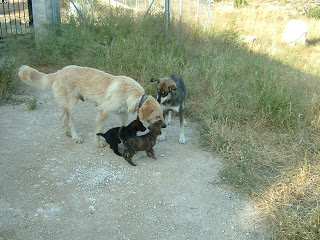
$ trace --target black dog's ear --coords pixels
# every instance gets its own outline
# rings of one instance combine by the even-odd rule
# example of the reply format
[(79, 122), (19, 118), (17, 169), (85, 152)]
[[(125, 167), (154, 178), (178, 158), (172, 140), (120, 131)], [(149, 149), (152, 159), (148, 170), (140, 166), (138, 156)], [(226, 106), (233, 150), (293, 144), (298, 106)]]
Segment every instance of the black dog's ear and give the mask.
[(149, 81), (152, 82), (158, 82), (159, 84), (160, 80), (159, 78), (153, 78)]

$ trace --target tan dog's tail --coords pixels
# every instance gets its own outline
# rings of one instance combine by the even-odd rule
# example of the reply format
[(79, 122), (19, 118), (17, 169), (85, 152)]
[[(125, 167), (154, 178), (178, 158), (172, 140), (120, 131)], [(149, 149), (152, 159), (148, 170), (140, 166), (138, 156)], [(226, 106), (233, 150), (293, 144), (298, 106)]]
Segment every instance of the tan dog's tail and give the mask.
[(49, 88), (52, 84), (54, 80), (55, 79), (51, 77), (47, 77), (50, 75), (40, 72), (37, 70), (26, 65), (22, 65), (19, 69), (18, 71), (18, 75), (22, 81), (23, 81), (27, 84), (38, 88), (45, 89)]

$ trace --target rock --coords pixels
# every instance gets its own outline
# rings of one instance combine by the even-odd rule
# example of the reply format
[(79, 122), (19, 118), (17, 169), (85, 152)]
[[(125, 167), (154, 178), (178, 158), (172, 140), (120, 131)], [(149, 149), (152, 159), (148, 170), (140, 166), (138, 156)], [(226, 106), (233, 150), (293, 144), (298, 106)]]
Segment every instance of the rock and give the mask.
[(301, 20), (291, 19), (288, 23), (283, 33), (281, 41), (284, 42), (288, 42), (293, 46), (298, 42), (300, 42), (304, 44), (306, 43), (307, 25), (307, 23)]
[(240, 37), (242, 41), (242, 42), (247, 43), (253, 43), (258, 42), (258, 40), (256, 36), (246, 35), (240, 35)]

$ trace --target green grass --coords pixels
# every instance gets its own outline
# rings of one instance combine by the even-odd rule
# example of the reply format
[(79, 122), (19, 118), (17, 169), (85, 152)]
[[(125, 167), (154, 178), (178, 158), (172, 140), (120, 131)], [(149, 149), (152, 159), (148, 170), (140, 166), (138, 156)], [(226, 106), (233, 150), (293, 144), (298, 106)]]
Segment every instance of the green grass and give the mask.
[[(65, 22), (48, 37), (41, 39), (36, 43), (30, 39), (21, 38), (14, 42), (7, 43), (7, 51), (0, 54), (16, 57), (15, 65), (7, 65), (1, 73), (2, 92), (10, 92), (12, 84), (17, 81), (16, 70), (20, 64), (28, 64), (42, 71), (49, 72), (57, 70), (66, 65), (73, 64), (97, 68), (116, 75), (127, 75), (139, 81), (149, 94), (155, 94), (155, 86), (148, 81), (153, 77), (163, 77), (176, 72), (184, 76), (188, 94), (186, 115), (200, 122), (203, 144), (221, 156), (225, 166), (221, 173), (221, 178), (239, 190), (248, 194), (258, 203), (263, 213), (269, 221), (267, 226), (271, 229), (271, 237), (275, 239), (316, 239), (320, 237), (318, 228), (320, 211), (318, 204), (320, 173), (318, 165), (320, 144), (319, 133), (320, 120), (319, 71), (312, 66), (302, 64), (298, 66), (295, 59), (298, 54), (283, 52), (271, 55), (261, 47), (261, 51), (254, 51), (239, 41), (240, 30), (234, 19), (229, 19), (228, 25), (221, 27), (215, 25), (205, 30), (196, 23), (187, 26), (178, 22), (172, 21), (169, 31), (169, 39), (165, 39), (162, 14), (152, 13), (138, 29), (142, 15), (129, 10), (99, 8), (100, 17), (88, 21), (88, 26), (77, 20)], [(302, 46), (301, 51), (306, 51)]]

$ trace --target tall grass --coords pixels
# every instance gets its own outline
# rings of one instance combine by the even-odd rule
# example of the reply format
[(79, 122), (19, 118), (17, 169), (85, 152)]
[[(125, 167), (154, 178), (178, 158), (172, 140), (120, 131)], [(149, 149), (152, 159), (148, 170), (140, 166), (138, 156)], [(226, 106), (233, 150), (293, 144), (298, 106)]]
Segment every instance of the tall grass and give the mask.
[[(168, 41), (165, 38), (162, 14), (151, 12), (139, 29), (142, 13), (116, 8), (99, 8), (98, 18), (88, 20), (88, 26), (75, 18), (65, 22), (52, 35), (36, 42), (18, 41), (7, 54), (15, 55), (18, 64), (29, 64), (43, 71), (53, 71), (69, 64), (83, 65), (97, 68), (117, 75), (121, 74), (131, 76), (142, 84), (148, 93), (155, 94), (154, 86), (148, 82), (151, 77), (166, 76), (174, 72), (184, 76), (188, 92), (187, 107), (187, 115), (201, 123), (202, 143), (212, 149), (223, 158), (225, 165), (220, 177), (239, 190), (247, 193), (253, 197), (268, 220), (268, 226), (272, 229), (271, 238), (278, 239), (318, 239), (320, 226), (318, 199), (320, 194), (319, 183), (320, 170), (318, 166), (320, 143), (318, 135), (320, 123), (320, 100), (318, 83), (320, 71), (307, 59), (315, 55), (305, 54), (315, 49), (316, 44), (284, 51), (287, 47), (280, 43), (274, 34), (268, 20), (273, 19), (272, 25), (283, 26), (288, 17), (283, 13), (263, 14), (260, 8), (244, 8), (230, 12), (215, 12), (211, 27), (204, 28), (197, 23), (190, 21), (186, 24), (173, 20), (170, 25)], [(255, 45), (245, 45), (239, 39), (239, 34), (255, 32), (261, 41)], [(312, 20), (310, 38), (316, 39), (318, 21)], [(265, 29), (269, 34), (262, 35), (261, 29)], [(260, 22), (251, 26), (247, 21)]]

